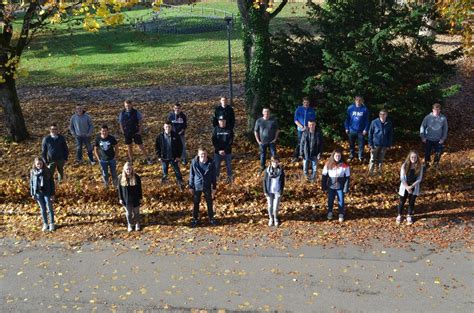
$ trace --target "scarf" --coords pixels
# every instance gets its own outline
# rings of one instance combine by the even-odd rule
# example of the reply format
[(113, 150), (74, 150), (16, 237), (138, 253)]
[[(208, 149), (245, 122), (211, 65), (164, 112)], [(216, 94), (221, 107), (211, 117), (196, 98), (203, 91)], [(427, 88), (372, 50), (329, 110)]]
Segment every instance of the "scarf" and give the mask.
[(38, 183), (37, 186), (41, 188), (38, 189), (41, 189), (44, 185), (44, 174), (43, 169), (35, 169), (37, 168), (33, 169), (33, 174)]
[(267, 170), (268, 174), (269, 174), (270, 178), (278, 178), (281, 174), (281, 167), (279, 166), (275, 168), (274, 168), (270, 165)]

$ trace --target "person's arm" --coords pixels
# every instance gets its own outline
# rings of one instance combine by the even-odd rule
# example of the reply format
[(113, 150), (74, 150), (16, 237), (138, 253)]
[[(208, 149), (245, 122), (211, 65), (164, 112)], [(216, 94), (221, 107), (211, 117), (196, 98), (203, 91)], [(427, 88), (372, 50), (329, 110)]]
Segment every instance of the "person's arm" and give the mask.
[(137, 191), (137, 195), (140, 202), (141, 202), (141, 201), (143, 197), (142, 188), (141, 179), (139, 175), (135, 174), (136, 175)]
[(68, 146), (64, 136), (62, 137), (63, 141), (63, 146), (65, 159), (63, 160), (67, 161), (68, 160), (69, 152)]
[(51, 197), (53, 197), (54, 199), (55, 193), (55, 185), (54, 178), (51, 172), (49, 176), (49, 181), (51, 193)]
[(370, 123), (369, 117), (370, 119), (370, 113), (367, 107), (366, 108), (364, 116), (364, 127), (363, 134), (365, 135), (367, 134)]
[(235, 126), (235, 113), (232, 107), (229, 108), (231, 108), (230, 111), (230, 118), (229, 116), (230, 123), (229, 128), (233, 130)]
[(70, 125), (69, 129), (72, 136), (75, 137), (77, 136), (75, 131), (74, 122), (74, 116), (76, 115), (73, 115), (70, 120)]
[(117, 192), (118, 190), (119, 203), (123, 205), (124, 203), (123, 186), (122, 187), (120, 183), (122, 176), (122, 174), (121, 173), (118, 177)]
[(177, 149), (176, 149), (178, 153), (177, 154), (177, 158), (176, 156), (175, 161), (179, 161), (183, 148), (183, 144), (179, 135), (180, 134), (175, 133)]
[(277, 142), (280, 131), (278, 128), (276, 131), (274, 140), (271, 142), (276, 143)]
[(90, 137), (91, 137), (93, 133), (93, 124), (92, 119), (88, 114), (87, 116), (88, 125), (88, 129), (87, 136)]
[(42, 152), (41, 154), (44, 161), (45, 162), (47, 163), (48, 161), (47, 157), (48, 149), (47, 141), (47, 137), (44, 137), (42, 143)]
[(256, 140), (259, 145), (261, 144), (261, 142), (259, 134), (260, 126), (258, 122), (258, 119), (255, 123), (254, 131), (254, 135)]
[(183, 128), (180, 132), (179, 134), (180, 134), (184, 133), (187, 127), (187, 118), (185, 114), (183, 112), (182, 114), (183, 124)]
[(299, 112), (298, 108), (300, 107), (297, 107), (294, 114), (294, 122), (298, 128), (304, 128), (304, 126), (300, 123), (298, 119), (299, 119)]
[(228, 148), (232, 148), (231, 147), (233, 143), (234, 137), (234, 132), (231, 128), (230, 130), (230, 137), (228, 143)]
[(123, 112), (119, 113), (119, 120), (118, 118), (119, 122), (120, 130), (123, 135), (124, 133), (124, 131), (122, 119), (122, 113)]
[(268, 196), (268, 185), (267, 187), (268, 173), (266, 169), (264, 172), (263, 182), (262, 180), (263, 186), (263, 190), (265, 195)]
[(33, 178), (32, 169), (30, 172), (30, 179), (29, 183), (30, 187), (30, 194), (34, 199), (34, 195), (35, 193), (33, 187)]
[(373, 149), (374, 149), (373, 137), (375, 126), (376, 119), (370, 124), (370, 126), (368, 134), (368, 143), (370, 148)]
[(413, 189), (418, 185), (421, 183), (423, 176), (423, 170), (424, 172), (423, 166), (420, 171), (420, 173), (418, 177), (417, 178), (417, 179), (410, 187)]
[(115, 153), (115, 155), (114, 159), (117, 160), (118, 160), (119, 152), (118, 142), (115, 137), (111, 137), (113, 138), (112, 141), (112, 145), (114, 149)]
[(348, 193), (349, 192), (350, 178), (350, 169), (348, 165), (344, 170), (345, 179), (343, 191), (344, 193)]
[(442, 137), (440, 141), (438, 142), (441, 144), (443, 144), (445, 141), (447, 137), (448, 131), (448, 126), (447, 119), (445, 116), (442, 129), (443, 131)]
[(410, 187), (407, 183), (406, 178), (405, 168), (404, 164), (405, 166), (404, 162), (401, 167), (400, 174), (400, 178), (401, 182), (403, 185), (405, 189), (410, 189)]
[(155, 144), (155, 150), (158, 160), (162, 159), (161, 158), (161, 134), (160, 134), (156, 137)]
[(321, 187), (323, 191), (327, 191), (328, 187), (328, 172), (326, 164), (323, 168), (322, 175), (321, 183)]
[(194, 182), (195, 176), (193, 162), (194, 164), (194, 160), (192, 161), (191, 162), (189, 174), (189, 178), (188, 182), (189, 188), (191, 192), (193, 191), (195, 186), (194, 187)]
[(319, 131), (317, 132), (318, 136), (318, 151), (317, 149), (318, 153), (317, 158), (319, 160), (321, 156), (321, 154), (323, 150), (323, 137), (321, 133), (321, 131)]
[(218, 113), (219, 107), (215, 107), (214, 112), (214, 114), (212, 118), (212, 123), (213, 127), (217, 127), (218, 125)]
[(393, 134), (394, 130), (393, 129), (393, 125), (391, 121), (389, 121), (388, 128), (388, 147), (386, 148), (390, 148), (392, 146), (393, 142)]
[(281, 190), (280, 194), (282, 195), (284, 190), (285, 182), (285, 174), (283, 168), (281, 168), (281, 179), (280, 177), (281, 181), (280, 182), (281, 186)]
[(216, 128), (214, 128), (212, 133), (211, 140), (213, 147), (214, 145), (215, 150), (218, 150), (217, 143), (217, 132)]
[(420, 135), (422, 142), (426, 143), (426, 135), (427, 121), (429, 117), (429, 115), (424, 118), (420, 127)]
[(299, 145), (299, 156), (304, 158), (304, 152), (306, 148), (306, 132), (303, 132)]
[(95, 146), (94, 144), (94, 154), (96, 158), (97, 162), (98, 161), (100, 160), (99, 155), (98, 149), (99, 150), (97, 143)]

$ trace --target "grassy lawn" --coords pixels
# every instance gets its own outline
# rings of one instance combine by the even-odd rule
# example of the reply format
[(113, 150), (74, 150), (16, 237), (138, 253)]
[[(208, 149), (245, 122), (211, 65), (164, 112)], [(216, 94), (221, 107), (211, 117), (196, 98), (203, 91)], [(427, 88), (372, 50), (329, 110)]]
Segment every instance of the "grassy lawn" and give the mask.
[[(137, 18), (150, 16), (151, 10), (143, 8), (125, 12), (128, 18), (126, 24), (117, 28), (102, 29), (97, 33), (84, 32), (80, 24), (71, 23), (52, 26), (37, 37), (23, 55), (21, 64), (29, 71), (29, 78), (19, 78), (19, 86), (77, 86), (132, 87), (155, 85), (190, 85), (223, 84), (227, 82), (227, 36), (225, 31), (181, 35), (173, 34), (144, 33), (135, 30), (130, 26)], [(242, 46), (240, 38), (240, 27), (237, 22), (232, 34), (232, 51), (234, 78), (237, 83), (242, 82), (244, 70)], [(303, 4), (288, 4), (272, 24), (272, 30), (280, 29), (288, 22), (305, 23)], [(224, 10), (238, 14), (236, 2), (220, 0), (214, 0), (196, 4), (195, 8), (204, 7)]]

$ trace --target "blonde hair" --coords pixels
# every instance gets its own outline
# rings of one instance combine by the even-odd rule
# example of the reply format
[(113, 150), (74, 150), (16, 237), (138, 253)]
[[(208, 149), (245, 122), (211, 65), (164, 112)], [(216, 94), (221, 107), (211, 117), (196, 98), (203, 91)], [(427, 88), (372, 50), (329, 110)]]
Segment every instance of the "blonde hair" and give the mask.
[(415, 175), (418, 177), (422, 169), (422, 163), (420, 158), (417, 152), (413, 150), (411, 150), (408, 154), (402, 166), (403, 166), (406, 174), (407, 176), (410, 169), (412, 163), (411, 162), (410, 157), (413, 153), (414, 154), (417, 156), (417, 160), (414, 164), (415, 170)]
[[(123, 167), (122, 173), (120, 176), (120, 185), (123, 186), (135, 186), (136, 184), (136, 176), (131, 162), (126, 162)], [(128, 166), (129, 167), (131, 168), (131, 172), (130, 176), (127, 175), (125, 170)]]

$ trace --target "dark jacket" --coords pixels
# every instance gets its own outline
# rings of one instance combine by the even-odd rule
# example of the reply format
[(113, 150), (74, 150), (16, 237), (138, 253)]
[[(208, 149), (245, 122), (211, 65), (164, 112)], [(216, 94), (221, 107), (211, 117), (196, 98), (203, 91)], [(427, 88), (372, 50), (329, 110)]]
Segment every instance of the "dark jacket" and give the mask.
[(171, 112), (168, 117), (168, 121), (170, 121), (172, 123), (173, 131), (177, 132), (179, 134), (181, 131), (186, 129), (187, 127), (187, 119), (186, 115), (182, 112), (178, 113), (180, 114), (176, 114), (173, 112)]
[[(30, 194), (33, 196), (38, 193), (42, 193), (46, 196), (53, 196), (55, 193), (55, 188), (54, 179), (49, 170), (45, 165), (41, 173), (37, 173), (33, 168), (30, 172)], [(43, 180), (43, 186), (41, 186), (41, 180)]]
[(217, 153), (221, 150), (224, 150), (226, 154), (230, 154), (232, 151), (232, 146), (234, 135), (233, 130), (227, 127), (225, 128), (221, 128), (218, 126), (214, 128), (214, 129), (212, 137), (212, 143), (215, 149), (215, 153)]
[[(269, 194), (271, 177), (269, 171), (270, 166), (265, 169), (263, 183), (263, 188), (264, 192), (266, 195)], [(282, 194), (284, 189), (285, 181), (285, 174), (283, 168), (280, 167), (281, 171), (281, 173), (279, 177), (280, 183), (280, 194)]]
[(306, 160), (314, 158), (318, 156), (318, 154), (322, 153), (323, 142), (321, 133), (319, 129), (315, 129), (315, 133), (311, 141), (310, 134), (309, 130), (303, 132), (300, 143), (300, 155)]
[[(172, 130), (170, 134), (171, 138), (171, 152), (172, 158), (173, 160), (181, 156), (183, 147), (180, 136), (175, 132), (173, 131)], [(155, 146), (156, 154), (158, 158), (166, 159), (166, 155), (165, 146), (166, 148), (165, 136), (164, 131), (157, 136), (157, 137), (155, 141)]]
[(129, 205), (133, 205), (133, 207), (137, 207), (141, 205), (140, 204), (142, 197), (142, 192), (141, 177), (136, 174), (135, 173), (136, 178), (136, 182), (135, 186), (123, 186), (120, 184), (122, 175), (121, 173), (118, 177), (118, 190), (119, 200), (123, 200), (122, 201), (125, 206)]
[(42, 144), (42, 155), (43, 159), (47, 162), (62, 160), (67, 160), (69, 153), (68, 147), (65, 139), (63, 136), (58, 134), (58, 137), (54, 138), (50, 135), (44, 137)]
[(190, 188), (196, 191), (201, 191), (205, 190), (216, 189), (216, 172), (215, 165), (212, 159), (208, 157), (207, 166), (207, 170), (203, 171), (199, 164), (199, 158), (197, 155), (191, 162), (189, 178), (189, 188)]
[(235, 114), (233, 109), (232, 106), (228, 105), (224, 108), (220, 105), (215, 107), (213, 119), (213, 126), (216, 127), (218, 126), (218, 121), (221, 116), (226, 120), (226, 127), (233, 130), (235, 125)]
[(129, 136), (138, 133), (139, 129), (139, 123), (138, 112), (136, 109), (132, 108), (130, 112), (130, 114), (126, 114), (126, 110), (123, 110), (121, 114), (121, 123), (124, 133), (124, 134)]
[(380, 118), (376, 118), (371, 122), (369, 130), (368, 137), (369, 146), (372, 147), (380, 146), (385, 147), (391, 147), (393, 138), (393, 129), (391, 121), (388, 120), (384, 123), (381, 122)]

